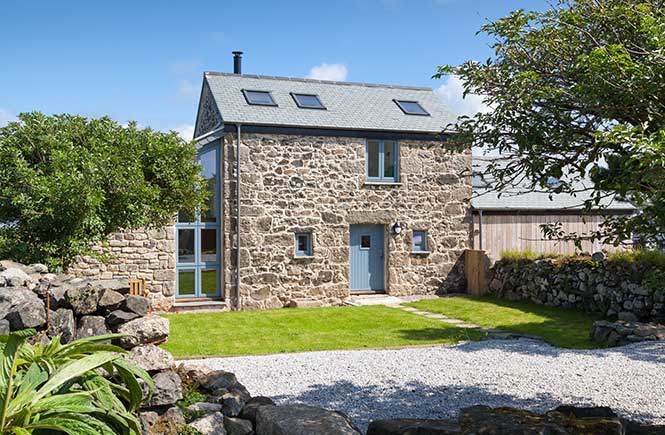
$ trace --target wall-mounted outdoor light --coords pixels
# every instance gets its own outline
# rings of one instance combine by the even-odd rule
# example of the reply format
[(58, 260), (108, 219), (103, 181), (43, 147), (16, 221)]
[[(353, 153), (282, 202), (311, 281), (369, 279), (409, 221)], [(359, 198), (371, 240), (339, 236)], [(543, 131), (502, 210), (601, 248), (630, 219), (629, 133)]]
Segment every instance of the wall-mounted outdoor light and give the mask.
[(395, 222), (397, 223), (393, 224), (392, 229), (393, 234), (398, 235), (401, 233), (402, 229), (400, 222)]

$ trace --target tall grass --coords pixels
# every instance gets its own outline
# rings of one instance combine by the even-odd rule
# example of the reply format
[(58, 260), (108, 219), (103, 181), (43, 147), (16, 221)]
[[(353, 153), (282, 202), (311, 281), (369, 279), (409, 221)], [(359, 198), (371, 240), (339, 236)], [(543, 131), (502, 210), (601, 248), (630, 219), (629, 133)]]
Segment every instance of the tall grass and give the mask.
[(515, 261), (532, 261), (544, 259), (552, 259), (561, 258), (563, 255), (556, 253), (538, 253), (528, 249), (523, 251), (513, 250), (507, 250), (501, 252), (500, 257), (502, 260)]

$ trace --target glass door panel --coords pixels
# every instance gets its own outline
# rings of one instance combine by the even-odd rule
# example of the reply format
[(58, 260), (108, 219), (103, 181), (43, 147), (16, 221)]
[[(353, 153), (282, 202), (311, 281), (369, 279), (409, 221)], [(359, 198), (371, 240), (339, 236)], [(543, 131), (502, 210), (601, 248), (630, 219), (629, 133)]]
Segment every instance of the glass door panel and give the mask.
[(177, 298), (190, 298), (217, 297), (221, 296), (220, 268), (219, 211), (220, 186), (218, 174), (219, 160), (218, 146), (205, 148), (199, 155), (199, 162), (201, 166), (201, 173), (206, 182), (209, 195), (206, 208), (194, 214), (183, 211), (179, 212), (176, 226), (177, 260), (176, 264), (177, 274)]

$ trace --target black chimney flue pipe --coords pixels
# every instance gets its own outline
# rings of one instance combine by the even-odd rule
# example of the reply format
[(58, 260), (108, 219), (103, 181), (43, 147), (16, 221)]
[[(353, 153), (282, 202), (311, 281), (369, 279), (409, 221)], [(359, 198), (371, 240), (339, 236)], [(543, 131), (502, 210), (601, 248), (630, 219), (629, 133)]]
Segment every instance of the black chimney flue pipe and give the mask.
[(236, 74), (242, 74), (242, 56), (243, 52), (241, 51), (234, 51), (232, 52), (233, 56), (233, 73)]

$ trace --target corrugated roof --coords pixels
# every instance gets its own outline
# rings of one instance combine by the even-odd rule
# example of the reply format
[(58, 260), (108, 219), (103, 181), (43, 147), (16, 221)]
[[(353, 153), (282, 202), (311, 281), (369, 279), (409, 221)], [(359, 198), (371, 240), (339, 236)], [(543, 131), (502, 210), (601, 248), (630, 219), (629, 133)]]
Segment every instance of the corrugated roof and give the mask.
[[(552, 210), (580, 210), (584, 208), (584, 202), (592, 197), (591, 191), (583, 191), (575, 194), (565, 193), (531, 192), (525, 183), (499, 192), (494, 189), (487, 177), (483, 179), (479, 175), (486, 174), (488, 165), (493, 158), (489, 157), (474, 157), (473, 163), (474, 179), (473, 191), (474, 196), (471, 200), (471, 205), (474, 209), (483, 210), (535, 210), (539, 211)], [(601, 199), (601, 209), (612, 210), (636, 210), (632, 204), (609, 197)], [(590, 180), (584, 181), (575, 183), (575, 189), (580, 190), (593, 186)]]
[[(430, 88), (382, 85), (278, 77), (206, 72), (205, 77), (218, 108), (225, 123), (239, 123), (256, 125), (358, 130), (380, 130), (402, 132), (429, 133), (439, 133), (449, 124), (455, 121), (456, 117)], [(270, 91), (278, 107), (249, 105), (243, 96), (242, 89)], [(292, 92), (318, 95), (327, 110), (299, 108), (290, 94)], [(406, 115), (392, 99), (418, 101), (432, 116)]]

